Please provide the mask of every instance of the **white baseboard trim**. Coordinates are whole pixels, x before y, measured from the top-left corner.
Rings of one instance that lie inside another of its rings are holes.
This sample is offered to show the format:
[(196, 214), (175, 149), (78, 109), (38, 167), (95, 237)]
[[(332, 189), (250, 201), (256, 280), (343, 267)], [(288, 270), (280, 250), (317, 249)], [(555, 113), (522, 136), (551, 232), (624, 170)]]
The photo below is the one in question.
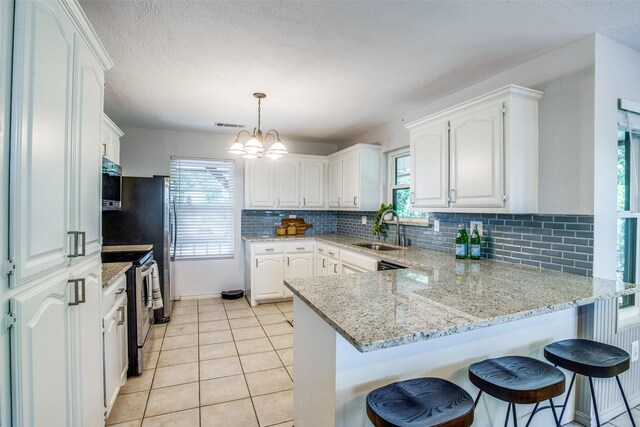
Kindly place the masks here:
[(180, 296), (180, 298), (174, 301), (187, 300), (201, 299), (208, 298), (221, 298), (221, 293), (214, 293), (210, 294), (192, 295), (184, 296)]

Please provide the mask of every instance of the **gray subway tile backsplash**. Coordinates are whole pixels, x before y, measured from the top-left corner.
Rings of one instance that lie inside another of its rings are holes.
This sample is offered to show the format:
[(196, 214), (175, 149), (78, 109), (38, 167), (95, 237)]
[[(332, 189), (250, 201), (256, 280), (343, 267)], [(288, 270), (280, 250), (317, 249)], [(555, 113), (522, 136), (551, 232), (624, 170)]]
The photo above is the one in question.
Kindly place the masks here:
[[(440, 220), (440, 231), (436, 234), (431, 226), (427, 227), (416, 225), (401, 225), (401, 230), (414, 245), (422, 248), (453, 253), (458, 224), (463, 223), (469, 228), (469, 221), (482, 221), (484, 232), (482, 239), (482, 257), (587, 276), (591, 276), (593, 268), (593, 215), (553, 215), (434, 213), (430, 216), (430, 224), (435, 219)], [(372, 240), (371, 229), (376, 212), (310, 211), (294, 211), (276, 210), (264, 211), (242, 210), (242, 235), (275, 235), (275, 226), (281, 223), (282, 218), (293, 215), (304, 218), (307, 223), (312, 223), (313, 227), (307, 230), (307, 235), (331, 233), (338, 233), (362, 237), (363, 240)], [(390, 224), (386, 237), (382, 240), (393, 242), (395, 235), (395, 224)], [(362, 216), (366, 217), (366, 225), (362, 224)]]

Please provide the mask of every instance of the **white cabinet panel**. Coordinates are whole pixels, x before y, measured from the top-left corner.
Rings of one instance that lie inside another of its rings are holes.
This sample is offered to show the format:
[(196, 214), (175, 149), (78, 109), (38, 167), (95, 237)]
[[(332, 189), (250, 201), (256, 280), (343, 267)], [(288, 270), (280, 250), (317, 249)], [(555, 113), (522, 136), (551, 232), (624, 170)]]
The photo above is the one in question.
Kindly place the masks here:
[(274, 194), (274, 162), (270, 160), (249, 160), (245, 161), (245, 167), (247, 167), (249, 172), (248, 187), (248, 207), (272, 207), (275, 205)]
[(296, 159), (279, 159), (276, 164), (277, 178), (277, 207), (297, 207), (300, 205), (299, 190), (299, 174), (300, 162)]
[(71, 359), (70, 315), (69, 297), (73, 288), (66, 275), (61, 275), (39, 286), (32, 288), (10, 300), (11, 310), (17, 321), (11, 331), (13, 414), (14, 425), (35, 427), (42, 426), (72, 426)]
[(126, 317), (126, 294), (119, 298), (103, 318), (104, 373), (104, 381), (105, 405), (108, 416), (114, 404), (120, 388), (126, 381), (126, 375), (128, 360), (127, 346)]
[(321, 277), (327, 276), (328, 274), (328, 267), (327, 258), (323, 256), (317, 256), (316, 261), (316, 266), (315, 273), (316, 271), (316, 276)]
[(467, 207), (481, 206), (486, 207), (501, 207), (503, 203), (503, 123), (502, 102), (487, 106), (479, 110), (475, 110), (451, 120), (450, 124), (451, 128), (450, 134), (451, 166), (450, 174), (451, 178), (452, 206)]
[(360, 188), (360, 160), (358, 151), (352, 151), (342, 155), (342, 207), (351, 208), (355, 208), (359, 206)]
[(327, 260), (327, 275), (330, 276), (336, 276), (341, 274), (341, 270), (340, 261), (329, 258)]
[(74, 102), (74, 149), (76, 162), (73, 183), (74, 208), (72, 225), (73, 231), (81, 231), (85, 233), (85, 254), (89, 255), (101, 251), (101, 244), (100, 240), (101, 234), (101, 165), (100, 146), (95, 142), (99, 140), (101, 134), (103, 101), (104, 73), (99, 63), (77, 35), (77, 45), (76, 76), (74, 80), (75, 93)]
[(343, 183), (342, 172), (342, 158), (338, 156), (339, 157), (330, 158), (328, 168), (328, 187), (329, 207), (341, 207), (342, 197), (342, 187)]
[(74, 33), (70, 19), (66, 16), (58, 2), (16, 2), (15, 10), (14, 63), (14, 79), (12, 93), (12, 108), (11, 193), (10, 214), (12, 238), (11, 255), (16, 262), (16, 270), (14, 286), (22, 284), (28, 279), (46, 271), (67, 265), (68, 238), (67, 231), (69, 226), (71, 155), (70, 151), (72, 102), (73, 55)]
[(309, 208), (321, 208), (325, 206), (324, 195), (324, 177), (325, 161), (303, 160), (301, 163), (301, 183), (302, 207)]
[(261, 255), (255, 257), (251, 272), (252, 276), (252, 282), (254, 285), (252, 291), (255, 292), (255, 299), (283, 298), (283, 255)]
[[(304, 278), (313, 277), (314, 275), (313, 253), (303, 253), (297, 254), (285, 254), (285, 264), (284, 277), (285, 279)], [(293, 293), (287, 287), (283, 285), (284, 297), (292, 297)]]
[(448, 121), (441, 121), (411, 136), (410, 156), (411, 160), (411, 194), (413, 207), (448, 207), (448, 167), (449, 163), (448, 150)]

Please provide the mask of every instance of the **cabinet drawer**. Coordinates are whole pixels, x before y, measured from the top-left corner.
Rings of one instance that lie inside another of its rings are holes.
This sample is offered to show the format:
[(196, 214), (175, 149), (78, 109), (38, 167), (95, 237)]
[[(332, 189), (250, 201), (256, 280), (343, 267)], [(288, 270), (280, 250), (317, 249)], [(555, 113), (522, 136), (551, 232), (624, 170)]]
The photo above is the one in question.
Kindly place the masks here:
[(339, 260), (340, 258), (340, 250), (335, 247), (331, 246), (327, 246), (326, 249), (326, 256), (330, 259)]
[(124, 274), (116, 280), (113, 284), (103, 291), (102, 308), (102, 313), (103, 315), (109, 311), (112, 307), (116, 301), (121, 295), (126, 294), (126, 274)]
[(298, 242), (292, 242), (284, 244), (284, 249), (285, 253), (313, 253), (314, 249), (314, 243), (311, 241), (300, 241)]
[(283, 251), (283, 243), (261, 243), (252, 245), (253, 253), (255, 255), (282, 253)]

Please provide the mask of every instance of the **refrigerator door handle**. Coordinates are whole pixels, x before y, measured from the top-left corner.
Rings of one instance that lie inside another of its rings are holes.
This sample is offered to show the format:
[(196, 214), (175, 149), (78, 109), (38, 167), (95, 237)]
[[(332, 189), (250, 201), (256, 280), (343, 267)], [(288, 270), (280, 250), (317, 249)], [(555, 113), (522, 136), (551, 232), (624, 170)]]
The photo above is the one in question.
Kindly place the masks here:
[(170, 260), (173, 261), (175, 260), (175, 255), (177, 236), (177, 213), (174, 199), (171, 204), (172, 215), (170, 215), (171, 219), (170, 221), (171, 227), (170, 255)]

